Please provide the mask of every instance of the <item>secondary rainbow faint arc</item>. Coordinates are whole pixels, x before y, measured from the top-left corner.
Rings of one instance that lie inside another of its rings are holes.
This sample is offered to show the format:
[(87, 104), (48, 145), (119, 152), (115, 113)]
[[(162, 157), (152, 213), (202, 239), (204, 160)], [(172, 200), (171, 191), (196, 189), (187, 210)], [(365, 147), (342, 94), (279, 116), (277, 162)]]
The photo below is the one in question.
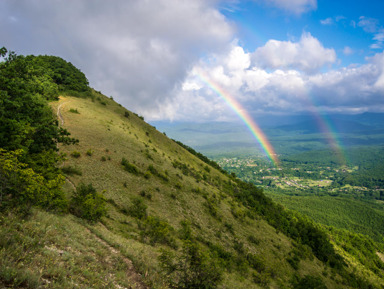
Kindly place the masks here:
[(273, 147), (262, 130), (260, 128), (248, 113), (244, 107), (233, 97), (201, 72), (198, 72), (198, 77), (213, 90), (220, 96), (221, 96), (230, 107), (241, 119), (247, 126), (255, 138), (261, 146), (263, 150), (275, 166), (278, 167), (279, 165), (279, 160), (275, 151)]

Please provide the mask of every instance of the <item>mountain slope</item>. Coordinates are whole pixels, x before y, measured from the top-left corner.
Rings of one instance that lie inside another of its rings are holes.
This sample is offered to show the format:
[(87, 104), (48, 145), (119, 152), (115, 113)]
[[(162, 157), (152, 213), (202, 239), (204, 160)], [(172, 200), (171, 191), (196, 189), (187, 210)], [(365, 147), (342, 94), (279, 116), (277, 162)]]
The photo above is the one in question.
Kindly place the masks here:
[[(219, 287), (224, 288), (255, 288), (266, 285), (273, 287), (290, 287), (308, 276), (318, 278), (330, 288), (341, 287), (341, 278), (335, 270), (325, 265), (312, 255), (311, 250), (280, 233), (260, 217), (256, 217), (233, 196), (227, 192), (236, 188), (232, 179), (206, 164), (144, 122), (141, 118), (121, 107), (112, 100), (96, 93), (93, 100), (68, 97), (62, 97), (59, 102), (52, 104), (57, 112), (59, 105), (65, 128), (81, 141), (75, 146), (61, 146), (61, 151), (67, 153), (68, 159), (61, 165), (65, 167), (74, 167), (81, 171), (81, 175), (67, 176), (68, 180), (77, 187), (81, 182), (90, 183), (99, 191), (105, 190), (105, 195), (108, 201), (108, 216), (99, 224), (90, 228), (94, 233), (129, 257), (146, 278), (144, 282), (158, 288), (163, 287), (167, 282), (158, 260), (162, 250), (182, 256), (183, 242), (187, 239), (199, 244), (203, 252), (211, 252), (211, 258), (219, 261), (224, 280)], [(139, 207), (147, 207), (144, 213), (149, 217), (140, 217)], [(121, 163), (124, 158), (129, 165), (127, 171)], [(70, 156), (75, 151), (82, 155), (78, 158)], [(68, 183), (68, 194), (72, 190)], [(330, 272), (326, 278), (324, 272)]]
[[(265, 196), (262, 190), (226, 173), (210, 160), (181, 143), (171, 140), (148, 124), (142, 118), (120, 106), (110, 98), (90, 89), (85, 75), (68, 62), (56, 57), (17, 56), (10, 52), (4, 63), (0, 63), (0, 97), (1, 105), (0, 190), (0, 287), (55, 288), (347, 288), (368, 288), (383, 286), (383, 250), (376, 244), (364, 238), (323, 228), (298, 214), (288, 211)], [(77, 84), (70, 81), (72, 75), (78, 80)], [(7, 54), (6, 48), (0, 50), (2, 56)], [(58, 98), (59, 93), (78, 97), (63, 96)], [(58, 121), (52, 117), (52, 110)]]

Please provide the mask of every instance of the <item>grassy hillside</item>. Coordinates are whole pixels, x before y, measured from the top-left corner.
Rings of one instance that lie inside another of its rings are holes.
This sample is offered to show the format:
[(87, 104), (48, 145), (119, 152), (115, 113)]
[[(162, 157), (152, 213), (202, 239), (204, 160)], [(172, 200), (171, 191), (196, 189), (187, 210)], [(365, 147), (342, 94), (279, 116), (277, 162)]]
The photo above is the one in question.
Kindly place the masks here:
[[(90, 184), (99, 192), (103, 192), (107, 202), (107, 215), (97, 223), (90, 223), (70, 215), (59, 215), (33, 209), (29, 217), (23, 218), (11, 212), (1, 217), (2, 258), (0, 281), (5, 286), (12, 286), (60, 288), (130, 288), (261, 288), (265, 287), (276, 288), (334, 288), (352, 287), (361, 288), (361, 284), (384, 284), (379, 274), (367, 269), (358, 262), (350, 262), (351, 268), (345, 271), (331, 267), (316, 258), (309, 247), (291, 239), (272, 226), (259, 214), (253, 213), (236, 198), (236, 181), (211, 167), (145, 122), (138, 116), (98, 93), (94, 92), (92, 98), (63, 97), (51, 104), (62, 126), (69, 130), (80, 142), (76, 145), (60, 145), (60, 152), (67, 156), (60, 166), (66, 174), (65, 192), (69, 198), (81, 183)], [(359, 267), (359, 278), (351, 278), (347, 272)], [(340, 252), (346, 256), (347, 252), (340, 248)]]
[[(92, 227), (93, 232), (115, 247), (122, 248), (124, 253), (131, 258), (139, 269), (154, 286), (163, 283), (158, 261), (159, 249), (163, 247), (172, 250), (183, 245), (180, 238), (184, 222), (204, 247), (208, 245), (225, 254), (237, 255), (235, 243), (244, 250), (260, 258), (261, 273), (248, 271), (243, 264), (234, 264), (231, 272), (225, 272), (226, 288), (257, 286), (253, 281), (258, 278), (262, 282), (274, 284), (279, 287), (283, 284), (289, 284), (294, 271), (286, 260), (294, 248), (292, 241), (280, 234), (263, 220), (252, 220), (245, 217), (236, 219), (231, 212), (231, 206), (241, 211), (241, 206), (220, 190), (220, 184), (231, 180), (192, 155), (139, 118), (139, 117), (99, 94), (94, 100), (65, 97), (52, 105), (55, 110), (59, 108), (66, 128), (71, 131), (72, 136), (81, 140), (77, 146), (61, 146), (61, 151), (67, 153), (68, 159), (63, 163), (63, 167), (74, 167), (80, 171), (81, 175), (68, 176), (68, 180), (76, 186), (81, 182), (90, 183), (99, 191), (105, 190), (105, 195), (108, 201), (108, 217), (103, 219), (102, 224)], [(160, 241), (152, 241), (150, 236), (143, 236), (141, 221), (132, 216), (133, 204), (142, 203), (148, 207), (146, 211), (149, 216), (157, 217), (169, 227)], [(125, 170), (121, 162), (124, 157), (139, 173), (131, 173)], [(324, 270), (319, 261), (315, 262), (309, 262), (319, 275)], [(81, 157), (75, 158), (70, 155), (75, 151), (80, 153)], [(308, 272), (308, 266), (303, 266), (303, 275)], [(67, 185), (70, 194), (71, 186)], [(256, 246), (249, 239), (253, 240)]]
[[(218, 288), (258, 288), (262, 287), (289, 288), (309, 280), (320, 281), (329, 288), (343, 287), (343, 279), (338, 272), (315, 258), (308, 247), (301, 245), (279, 232), (261, 217), (253, 216), (238, 200), (227, 193), (224, 185), (233, 182), (231, 178), (212, 168), (146, 123), (138, 116), (98, 93), (94, 93), (93, 98), (61, 97), (59, 101), (52, 103), (52, 108), (59, 118), (61, 125), (70, 131), (73, 137), (79, 139), (79, 145), (61, 146), (59, 151), (66, 154), (66, 160), (60, 165), (67, 174), (65, 188), (69, 197), (80, 183), (91, 184), (99, 191), (104, 191), (108, 212), (99, 224), (91, 224), (69, 216), (48, 215), (49, 221), (44, 221), (47, 214), (36, 210), (28, 221), (32, 229), (20, 232), (26, 236), (40, 234), (39, 239), (63, 253), (50, 263), (56, 265), (61, 272), (58, 277), (46, 276), (30, 267), (27, 272), (41, 284), (46, 279), (53, 284), (64, 284), (63, 274), (73, 274), (73, 279), (85, 286), (103, 287), (102, 283), (95, 282), (104, 272), (112, 270), (112, 275), (105, 277), (110, 287), (125, 286), (137, 282), (143, 286), (162, 288), (170, 287), (169, 276), (174, 280), (183, 279), (180, 273), (167, 271), (165, 257), (175, 255), (175, 259), (187, 261), (185, 240), (197, 245), (202, 257), (201, 267), (208, 266), (222, 273)], [(62, 223), (57, 237), (61, 242), (49, 240), (49, 229), (37, 233), (33, 232), (33, 224), (41, 222), (45, 228), (55, 227), (52, 223)], [(64, 269), (71, 266), (71, 257), (75, 259), (76, 251), (81, 251), (89, 260), (87, 264), (75, 263), (75, 272), (69, 273)], [(111, 257), (118, 259), (122, 267), (116, 270), (111, 262), (98, 263), (109, 252), (114, 252)], [(50, 246), (33, 247), (43, 256), (51, 251)], [(382, 282), (369, 272), (364, 275), (377, 285)], [(104, 266), (95, 273), (84, 266)], [(125, 271), (132, 272), (133, 278), (124, 278)], [(30, 259), (30, 266), (42, 260)], [(134, 268), (129, 269), (129, 260), (133, 260)], [(82, 276), (84, 270), (90, 274), (89, 278)], [(121, 165), (124, 158), (127, 166)], [(9, 230), (15, 229), (10, 225)]]
[[(288, 211), (265, 196), (262, 190), (224, 173), (204, 157), (187, 147), (168, 138), (138, 116), (98, 92), (88, 90), (85, 75), (81, 82), (85, 88), (77, 97), (64, 96), (57, 98), (58, 91), (80, 90), (76, 87), (64, 87), (56, 80), (55, 67), (65, 67), (71, 76), (77, 70), (67, 63), (53, 59), (37, 57), (11, 57), (0, 69), (10, 75), (1, 75), (9, 84), (0, 86), (1, 101), (16, 111), (17, 115), (4, 108), (7, 124), (2, 126), (0, 158), (0, 286), (6, 288), (261, 288), (377, 288), (384, 287), (384, 265), (382, 248), (369, 240), (344, 232), (327, 231), (303, 216)], [(60, 130), (50, 115), (44, 94), (47, 89), (52, 92), (50, 108), (57, 117)], [(45, 123), (37, 123), (39, 112), (44, 112)], [(21, 80), (15, 81), (12, 75), (20, 69)], [(35, 81), (36, 75), (47, 81), (42, 84)], [(11, 132), (13, 139), (12, 143), (6, 140)], [(20, 134), (11, 130), (16, 124)], [(43, 74), (48, 69), (52, 76)], [(56, 162), (61, 170), (53, 167)], [(39, 108), (36, 112), (29, 107)]]

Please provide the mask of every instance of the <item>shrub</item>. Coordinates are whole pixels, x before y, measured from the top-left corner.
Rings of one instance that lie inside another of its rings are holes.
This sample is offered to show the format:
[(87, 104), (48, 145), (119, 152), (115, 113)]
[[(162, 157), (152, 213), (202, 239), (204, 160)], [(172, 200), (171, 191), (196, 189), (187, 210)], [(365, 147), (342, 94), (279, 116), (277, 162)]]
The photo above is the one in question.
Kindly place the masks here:
[(82, 175), (82, 171), (79, 168), (71, 166), (64, 166), (66, 167), (62, 167), (61, 170), (64, 174), (69, 175), (77, 175), (81, 176)]
[(79, 114), (79, 111), (76, 109), (71, 108), (69, 111), (69, 112)]
[(178, 183), (176, 183), (175, 186), (175, 188), (181, 190), (182, 188), (182, 184)]
[(247, 240), (251, 243), (256, 244), (254, 245), (258, 245), (260, 244), (260, 240), (253, 235), (249, 235), (247, 238)]
[(174, 247), (176, 246), (175, 240), (171, 234), (174, 230), (166, 221), (162, 221), (160, 218), (156, 217), (148, 216), (143, 222), (139, 223), (139, 227), (141, 230), (140, 236), (141, 235), (143, 241), (147, 241), (151, 244), (160, 243)]
[(75, 158), (79, 158), (81, 156), (80, 152), (76, 151), (73, 151), (71, 154), (71, 156)]
[(86, 185), (81, 183), (77, 188), (73, 195), (71, 199), (70, 206), (70, 211), (75, 215), (93, 222), (99, 221), (102, 217), (106, 215), (106, 200), (103, 193), (98, 193), (94, 187), (90, 184)]
[(264, 259), (261, 256), (248, 253), (246, 257), (248, 263), (252, 268), (256, 270), (260, 273), (266, 270), (266, 267)]
[(152, 198), (152, 194), (149, 192), (145, 192), (144, 190), (140, 192), (140, 195), (143, 197), (147, 198), (149, 200), (153, 199)]
[(190, 241), (185, 241), (183, 248), (181, 257), (177, 260), (175, 260), (175, 255), (171, 252), (167, 250), (161, 250), (161, 254), (159, 257), (160, 264), (167, 275), (167, 280), (171, 288), (201, 288), (210, 289), (217, 288), (218, 283), (222, 280), (222, 273), (215, 259), (210, 256), (207, 252), (202, 250), (197, 243), (194, 243)]
[(124, 117), (129, 118), (129, 116), (130, 116), (128, 111), (125, 111), (124, 113)]
[(180, 239), (186, 240), (190, 240), (193, 239), (192, 231), (191, 227), (191, 223), (188, 221), (184, 220), (180, 222), (181, 228), (179, 231), (179, 235)]
[(204, 204), (208, 209), (208, 210), (211, 215), (212, 216), (218, 219), (221, 219), (221, 217), (219, 213), (218, 202), (216, 198), (211, 196), (208, 196), (205, 203)]
[(138, 175), (139, 173), (139, 169), (134, 165), (130, 163), (124, 158), (123, 157), (121, 163), (126, 171), (133, 174)]
[(151, 175), (151, 174), (148, 170), (146, 173), (145, 171), (144, 177), (145, 179), (149, 179)]
[(316, 277), (308, 275), (298, 281), (298, 283), (293, 287), (296, 289), (327, 289), (327, 287), (324, 283), (322, 279), (320, 277)]
[(93, 150), (92, 149), (88, 149), (86, 153), (87, 156), (92, 156), (93, 154)]
[(101, 159), (101, 161), (106, 161), (107, 160), (105, 156), (102, 156)]
[(157, 170), (153, 165), (149, 165), (148, 167), (148, 171), (153, 175), (157, 176), (158, 177), (166, 182), (170, 181), (169, 180), (167, 176), (166, 175), (159, 172)]
[(131, 216), (140, 219), (144, 219), (147, 215), (147, 211), (146, 213), (147, 207), (147, 206), (140, 197), (134, 197), (131, 199), (132, 203), (131, 206), (126, 209), (125, 212)]

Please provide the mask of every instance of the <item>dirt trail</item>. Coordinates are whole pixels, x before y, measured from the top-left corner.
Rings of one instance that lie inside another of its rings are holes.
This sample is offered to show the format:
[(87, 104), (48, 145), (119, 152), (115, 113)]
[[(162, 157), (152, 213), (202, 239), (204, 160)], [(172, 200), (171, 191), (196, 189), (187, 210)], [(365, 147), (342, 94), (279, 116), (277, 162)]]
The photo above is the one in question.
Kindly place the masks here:
[[(61, 113), (61, 108), (63, 104), (68, 103), (71, 101), (64, 101), (64, 102), (60, 104), (57, 108), (57, 116), (62, 127), (64, 124), (64, 119)], [(66, 181), (68, 181), (68, 182), (72, 187), (74, 191), (76, 191), (76, 187), (72, 181), (67, 177), (65, 177)]]
[(61, 103), (57, 108), (57, 116), (60, 121), (62, 127), (64, 124), (64, 119), (61, 113), (61, 109), (62, 105), (71, 102), (69, 101), (65, 101)]
[[(105, 247), (111, 252), (111, 256), (116, 255), (118, 255), (123, 259), (127, 266), (127, 272), (126, 272), (128, 281), (129, 280), (133, 283), (130, 287), (130, 288), (141, 289), (148, 289), (149, 287), (143, 283), (142, 276), (141, 274), (136, 271), (131, 260), (125, 257), (115, 248), (110, 245), (105, 241), (98, 236), (89, 229), (87, 228), (88, 232), (93, 235), (96, 240)], [(118, 288), (124, 288), (117, 284), (113, 284)], [(108, 229), (102, 224), (100, 225), (104, 226), (107, 231)]]
[(382, 262), (384, 262), (384, 254), (380, 253), (381, 252), (376, 252), (377, 256), (378, 255)]
[(71, 185), (74, 191), (76, 191), (76, 187), (72, 181), (67, 177), (65, 176), (66, 181)]
[(63, 103), (59, 105), (57, 109), (57, 116), (60, 121), (61, 125), (64, 125), (64, 120), (63, 118), (60, 110)]

